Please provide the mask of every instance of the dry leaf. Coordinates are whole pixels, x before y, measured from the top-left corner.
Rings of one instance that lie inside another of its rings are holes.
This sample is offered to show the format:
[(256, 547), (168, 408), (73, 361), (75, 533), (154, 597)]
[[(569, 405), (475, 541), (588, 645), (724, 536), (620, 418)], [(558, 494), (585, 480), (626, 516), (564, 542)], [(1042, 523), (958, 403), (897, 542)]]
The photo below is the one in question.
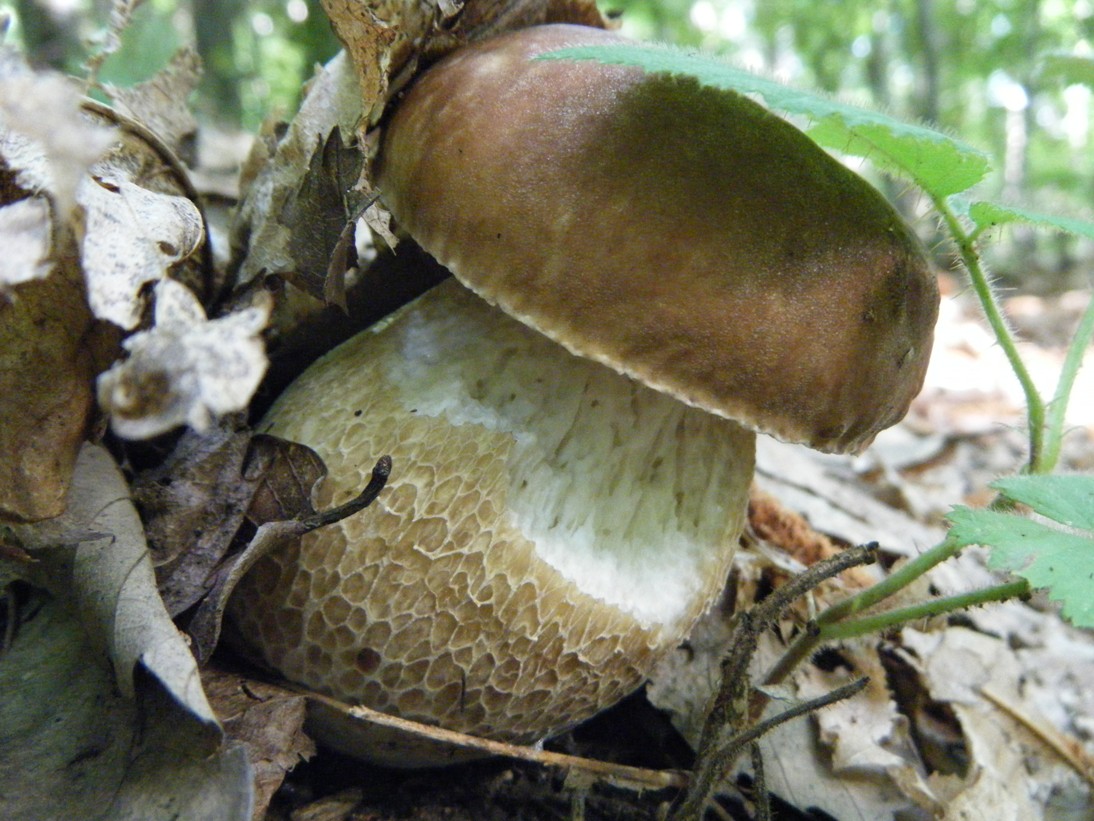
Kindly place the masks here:
[(199, 432), (207, 429), (215, 417), (245, 409), (268, 366), (261, 334), (270, 314), (270, 295), (258, 292), (254, 306), (217, 319), (207, 320), (201, 305), (187, 288), (166, 278), (156, 288), (155, 325), (151, 330), (135, 333), (123, 343), (131, 356), (98, 378), (99, 405), (110, 414), (112, 427), (119, 436), (131, 439), (149, 438), (186, 423)]
[(158, 467), (137, 476), (133, 483), (134, 500), (141, 512), (152, 548), (159, 588), (169, 613), (175, 617), (190, 607), (210, 590), (212, 572), (223, 558), (243, 521), (258, 480), (245, 477), (244, 470), (251, 434), (222, 425), (202, 434), (187, 430), (180, 440), (168, 460)]
[(18, 525), (11, 530), (37, 561), (33, 569), (55, 596), (27, 614), (0, 669), (0, 721), (6, 730), (0, 738), (0, 762), (7, 780), (0, 794), (0, 816), (7, 818), (86, 818), (90, 807), (102, 818), (248, 818), (251, 804), (250, 772), (242, 751), (223, 747), (220, 729), (204, 694), (193, 657), (159, 600), (140, 522), (121, 472), (104, 448), (87, 444), (79, 455), (66, 514), (43, 525)]
[(13, 287), (9, 297), (0, 296), (0, 434), (0, 516), (29, 522), (56, 516), (63, 511), (69, 480), (93, 407), (93, 381), (97, 368), (92, 319), (85, 302), (81, 278), (71, 251), (49, 277)]
[(96, 317), (108, 320), (126, 330), (133, 330), (140, 322), (144, 306), (141, 296), (144, 285), (161, 281), (173, 265), (190, 257), (200, 246), (205, 236), (202, 218), (196, 206), (186, 198), (151, 191), (125, 179), (97, 176), (84, 178), (77, 191), (77, 201), (86, 211), (86, 227), (81, 256), (88, 287), (89, 302)]
[[(915, 654), (907, 657), (920, 672), (931, 697), (950, 706), (958, 718), (969, 750), (969, 771), (947, 804), (944, 819), (988, 819), (1002, 821), (1049, 818), (1054, 801), (1091, 806), (1089, 785), (1046, 744), (1017, 719), (983, 696), (982, 689), (988, 686), (996, 696), (1030, 714), (1039, 711), (1028, 703), (1027, 680), (1037, 678), (1038, 670), (1024, 665), (1016, 652), (1005, 640), (954, 626), (940, 633), (923, 633), (907, 628), (903, 631), (903, 643)], [(1068, 660), (1081, 690), (1087, 688), (1094, 671), (1094, 661), (1080, 654)]]
[(326, 467), (315, 451), (304, 445), (260, 433), (252, 439), (246, 471), (247, 479), (258, 483), (247, 514), (249, 520), (257, 525), (280, 520), (308, 516), (315, 512), (312, 499), (319, 482), (327, 473)]
[(184, 47), (177, 52), (166, 67), (149, 80), (128, 88), (108, 86), (107, 90), (117, 110), (142, 124), (155, 134), (173, 151), (186, 160), (192, 159), (194, 142), (198, 125), (186, 102), (197, 87), (202, 75), (201, 59), (193, 47)]
[[(289, 231), (288, 250), (296, 266), (284, 276), (303, 291), (321, 299), (328, 292), (331, 282), (343, 283), (347, 269), (356, 263), (356, 259), (345, 259), (343, 264), (333, 268), (333, 253), (342, 242), (347, 224), (352, 226), (362, 198), (353, 189), (360, 175), (363, 157), (359, 152), (346, 150), (342, 143), (340, 127), (335, 126), (322, 146), (315, 151), (297, 190), (287, 199), (277, 220)], [(335, 288), (335, 299), (325, 301), (345, 307), (344, 288)]]
[(263, 818), (271, 798), (284, 779), (286, 773), (299, 763), (310, 759), (316, 752), (315, 744), (303, 730), (307, 702), (303, 696), (266, 683), (246, 680), (237, 675), (206, 667), (201, 676), (211, 701), (229, 737), (241, 743), (247, 751), (255, 780), (255, 819)]
[[(855, 781), (869, 779), (889, 783), (897, 792), (902, 793), (915, 805), (934, 813), (941, 811), (941, 803), (930, 788), (910, 731), (909, 719), (900, 713), (887, 685), (887, 675), (872, 643), (843, 646), (839, 654), (853, 667), (854, 676), (865, 675), (871, 678), (865, 690), (853, 697), (829, 706), (815, 714), (819, 741), (831, 750), (831, 773)], [(799, 697), (806, 699), (816, 698), (848, 682), (847, 670), (828, 672), (807, 664), (795, 678)]]
[(43, 199), (29, 197), (0, 207), (0, 247), (5, 248), (0, 260), (0, 294), (4, 293), (9, 286), (45, 277), (53, 267), (48, 257), (51, 251), (51, 229), (49, 204)]

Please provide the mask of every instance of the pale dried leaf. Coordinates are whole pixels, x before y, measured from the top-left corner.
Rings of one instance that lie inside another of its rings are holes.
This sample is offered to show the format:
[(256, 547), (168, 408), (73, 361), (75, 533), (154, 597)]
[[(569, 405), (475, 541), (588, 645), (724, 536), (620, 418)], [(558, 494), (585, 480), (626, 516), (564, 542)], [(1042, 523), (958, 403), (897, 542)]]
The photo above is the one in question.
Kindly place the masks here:
[[(890, 780), (894, 788), (903, 793), (918, 806), (936, 813), (941, 810), (942, 805), (929, 786), (911, 735), (908, 719), (899, 712), (887, 686), (887, 675), (873, 646), (851, 646), (841, 648), (841, 655), (853, 665), (855, 675), (868, 675), (871, 681), (861, 693), (825, 708), (815, 714), (820, 742), (831, 750), (831, 769), (836, 776), (877, 778)], [(828, 672), (806, 664), (795, 678), (799, 696), (805, 699), (816, 698), (848, 682), (846, 672)]]
[(88, 287), (88, 300), (95, 315), (128, 330), (134, 329), (140, 321), (143, 309), (141, 290), (146, 284), (162, 280), (171, 266), (191, 256), (200, 246), (204, 238), (204, 229), (200, 211), (186, 198), (151, 191), (126, 180), (96, 176), (84, 178), (77, 191), (77, 199), (86, 211), (86, 229), (81, 256)]
[(129, 496), (126, 480), (108, 452), (100, 446), (86, 444), (79, 454), (64, 520), (70, 529), (100, 534), (98, 538), (87, 538), (77, 547), (72, 562), (71, 595), (94, 642), (108, 653), (115, 670), (118, 689), (127, 697), (134, 696), (134, 669), (139, 661), (164, 687), (200, 721), (216, 724), (201, 688), (194, 660), (180, 632), (171, 621), (159, 597), (141, 523)]
[(48, 259), (51, 248), (50, 208), (43, 198), (28, 198), (0, 207), (0, 245), (5, 251), (0, 257), (0, 292), (13, 285), (45, 277), (53, 267)]
[(757, 440), (756, 484), (789, 508), (801, 514), (816, 530), (851, 544), (878, 541), (884, 550), (902, 556), (913, 556), (941, 541), (944, 532), (939, 528), (925, 525), (910, 516), (871, 497), (859, 482), (842, 478), (837, 468), (848, 463), (848, 457), (832, 457), (816, 453), (803, 446), (784, 443), (762, 435)]
[(207, 320), (199, 302), (187, 288), (167, 278), (156, 287), (155, 325), (151, 330), (136, 333), (123, 343), (131, 356), (98, 378), (99, 405), (111, 415), (111, 424), (116, 434), (129, 439), (149, 438), (186, 423), (199, 432), (208, 428), (214, 417), (246, 409), (268, 365), (261, 333), (270, 315), (270, 295), (259, 292), (253, 306), (214, 320)]
[[(853, 777), (835, 775), (818, 749), (815, 730), (809, 720), (786, 722), (759, 741), (765, 762), (765, 772), (768, 789), (795, 807), (814, 810), (817, 817), (828, 817), (848, 821), (872, 821), (876, 819), (917, 818), (914, 806), (896, 787), (889, 778), (875, 774), (859, 774)], [(765, 715), (777, 713), (783, 708), (773, 702)]]
[(186, 102), (200, 83), (202, 71), (201, 59), (193, 47), (184, 47), (175, 54), (167, 66), (152, 78), (129, 88), (106, 87), (118, 111), (145, 125), (179, 155), (187, 153), (185, 143), (193, 137), (197, 130), (197, 122)]
[(32, 72), (9, 52), (0, 50), (0, 150), (8, 164), (18, 172), (20, 183), (28, 190), (49, 192), (56, 206), (59, 220), (66, 224), (76, 203), (76, 189), (90, 166), (114, 143), (114, 130), (89, 122), (81, 113), (81, 97), (76, 87), (60, 74)]
[[(903, 632), (903, 643), (916, 654), (910, 661), (919, 669), (933, 698), (949, 705), (959, 720), (969, 752), (970, 768), (961, 788), (946, 805), (945, 819), (1042, 819), (1050, 799), (1065, 794), (1091, 796), (1079, 777), (1054, 751), (1013, 716), (985, 698), (981, 690), (988, 686), (995, 695), (1025, 712), (1037, 713), (1026, 693), (1026, 680), (1037, 672), (1024, 666), (1014, 650), (1005, 640), (953, 626), (942, 633), (927, 634), (907, 628)], [(1091, 665), (1089, 659), (1077, 659), (1077, 672), (1088, 687)]]

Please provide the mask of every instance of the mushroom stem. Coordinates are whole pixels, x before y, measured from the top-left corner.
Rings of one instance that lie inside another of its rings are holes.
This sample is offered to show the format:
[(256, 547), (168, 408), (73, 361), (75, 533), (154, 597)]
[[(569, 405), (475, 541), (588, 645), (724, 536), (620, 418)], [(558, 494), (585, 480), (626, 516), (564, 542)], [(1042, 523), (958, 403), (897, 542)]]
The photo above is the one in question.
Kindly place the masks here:
[(753, 467), (754, 435), (735, 423), (691, 407), (564, 349), (449, 281), (317, 362), (283, 395), (267, 417), (268, 432), (313, 446), (329, 467), (319, 505), (343, 503), (361, 485), (376, 453), (390, 452), (396, 469), (374, 508), (303, 538), (297, 548), (259, 563), (237, 590), (233, 616), (265, 662), (296, 682), (383, 710), (483, 736), (529, 743), (587, 718), (639, 685), (660, 657), (678, 644), (722, 588), (741, 529)]

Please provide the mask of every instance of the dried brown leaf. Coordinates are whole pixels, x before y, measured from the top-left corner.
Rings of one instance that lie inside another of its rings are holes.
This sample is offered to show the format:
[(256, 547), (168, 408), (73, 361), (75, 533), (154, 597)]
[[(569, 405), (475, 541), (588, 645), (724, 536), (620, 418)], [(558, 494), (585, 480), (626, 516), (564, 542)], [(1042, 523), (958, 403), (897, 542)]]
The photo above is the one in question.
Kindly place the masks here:
[(381, 111), (386, 94), (395, 46), (416, 33), (422, 33), (426, 29), (430, 2), (418, 2), (402, 4), (367, 4), (358, 0), (323, 0), (322, 4), (339, 38), (348, 51), (356, 75), (358, 88), (369, 122)]
[(302, 695), (265, 683), (252, 681), (212, 668), (206, 668), (202, 674), (202, 680), (214, 709), (221, 720), (228, 736), (242, 744), (246, 750), (254, 774), (255, 790), (254, 818), (263, 818), (271, 798), (283, 781), (286, 773), (299, 763), (310, 759), (316, 752), (315, 744), (303, 729), (307, 703)]
[(340, 265), (334, 252), (341, 246), (349, 248), (352, 244), (345, 242), (347, 224), (352, 228), (362, 198), (353, 189), (360, 175), (363, 157), (359, 152), (347, 150), (342, 141), (340, 128), (336, 126), (314, 153), (296, 191), (285, 202), (278, 219), (289, 232), (288, 250), (295, 263), (295, 269), (285, 272), (285, 277), (304, 292), (345, 309), (344, 277), (347, 270), (356, 263), (356, 254), (346, 254)]
[(208, 429), (214, 418), (246, 408), (267, 367), (261, 333), (267, 322), (271, 306), (269, 295), (258, 291), (253, 306), (220, 318), (208, 320), (196, 298), (186, 287), (166, 278), (156, 288), (155, 324), (152, 329), (131, 335), (123, 344), (131, 356), (98, 378), (99, 405), (110, 414), (112, 427), (119, 436), (131, 439), (149, 438), (186, 423), (199, 432)]
[(258, 483), (246, 517), (257, 526), (272, 521), (308, 516), (315, 512), (312, 502), (313, 494), (320, 481), (326, 474), (326, 468), (319, 456), (308, 446), (261, 434), (253, 437), (245, 471), (248, 480)]
[(138, 475), (133, 484), (133, 495), (146, 526), (161, 595), (170, 615), (176, 616), (197, 602), (212, 586), (211, 575), (228, 550), (244, 518), (257, 482), (248, 480), (243, 473), (251, 434), (220, 425), (203, 434), (187, 430), (164, 465)]
[(160, 138), (172, 151), (187, 159), (192, 159), (193, 143), (197, 130), (197, 121), (186, 102), (197, 87), (202, 75), (201, 59), (193, 47), (185, 47), (176, 52), (166, 67), (149, 80), (128, 88), (106, 87), (116, 108), (125, 115), (141, 123)]
[(82, 281), (71, 250), (49, 277), (13, 287), (8, 297), (0, 296), (0, 434), (0, 516), (31, 522), (62, 513), (72, 471), (93, 407), (93, 382), (97, 368), (92, 318), (85, 301)]

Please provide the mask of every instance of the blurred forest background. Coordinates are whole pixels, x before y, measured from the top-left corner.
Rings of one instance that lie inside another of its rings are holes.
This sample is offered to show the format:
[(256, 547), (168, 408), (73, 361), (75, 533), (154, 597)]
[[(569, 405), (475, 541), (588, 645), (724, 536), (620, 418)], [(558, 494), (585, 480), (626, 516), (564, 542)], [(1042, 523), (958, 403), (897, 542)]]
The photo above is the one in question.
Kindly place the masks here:
[[(1057, 214), (1091, 215), (1094, 197), (1094, 0), (848, 0), (822, 4), (809, 0), (603, 0), (601, 9), (619, 18), (627, 35), (704, 48), (747, 68), (791, 84), (822, 89), (846, 100), (885, 110), (905, 120), (929, 122), (991, 153), (997, 169), (983, 195)], [(196, 43), (207, 69), (195, 108), (209, 127), (255, 133), (267, 117), (291, 115), (314, 65), (331, 57), (339, 48), (318, 2), (301, 0), (146, 0), (136, 13), (122, 49), (106, 60), (99, 79), (122, 87), (150, 77), (183, 43)], [(11, 17), (7, 38), (23, 46), (34, 62), (77, 74), (109, 19), (111, 0), (21, 0), (0, 6)], [(990, 256), (994, 270), (1006, 285), (1040, 293), (1090, 287), (1094, 260), (1094, 243), (1073, 238), (1035, 233), (1021, 228), (1010, 230)], [(931, 228), (915, 194), (896, 182), (880, 180), (930, 238)]]

